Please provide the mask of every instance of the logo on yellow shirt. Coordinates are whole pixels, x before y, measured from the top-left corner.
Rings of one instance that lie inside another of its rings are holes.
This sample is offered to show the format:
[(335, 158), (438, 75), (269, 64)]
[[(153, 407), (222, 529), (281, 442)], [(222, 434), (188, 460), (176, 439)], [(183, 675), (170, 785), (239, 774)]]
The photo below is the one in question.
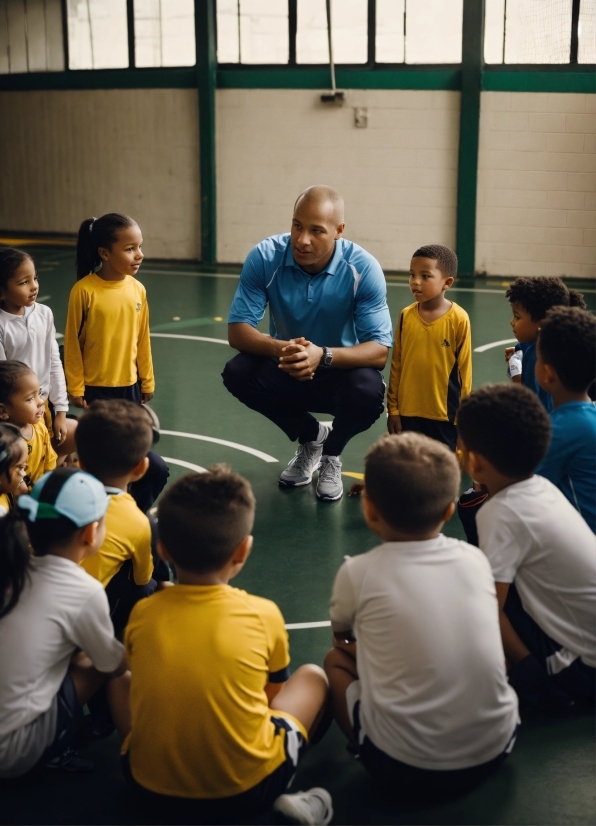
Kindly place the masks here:
[(450, 344), (448, 340), (446, 339), (444, 339), (441, 345), (443, 347), (450, 347)]
[(139, 312), (141, 308), (141, 303), (137, 303), (136, 307), (136, 311)]

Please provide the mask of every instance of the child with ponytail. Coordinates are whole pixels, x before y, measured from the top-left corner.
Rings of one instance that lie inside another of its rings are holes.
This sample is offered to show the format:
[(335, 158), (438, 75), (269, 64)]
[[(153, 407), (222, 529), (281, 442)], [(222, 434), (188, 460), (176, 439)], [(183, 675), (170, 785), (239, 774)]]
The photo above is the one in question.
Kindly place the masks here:
[(57, 456), (65, 456), (75, 450), (74, 437), (76, 421), (66, 418), (68, 402), (64, 372), (56, 339), (56, 333), (52, 311), (48, 306), (36, 302), (39, 290), (38, 278), (33, 260), (27, 253), (15, 248), (9, 247), (0, 249), (0, 359), (17, 360), (25, 363), (39, 378), (42, 396), (46, 404), (45, 419)]
[(128, 691), (129, 676), (122, 646), (114, 637), (106, 595), (100, 583), (88, 575), (79, 563), (99, 550), (105, 534), (104, 516), (109, 500), (102, 484), (88, 473), (65, 467), (44, 475), (29, 494), (20, 496), (16, 507), (0, 520), (0, 723), (0, 778), (19, 777), (38, 764), (78, 771), (93, 768), (68, 748), (82, 719), (82, 708), (96, 691), (105, 684), (114, 721), (122, 737), (129, 731)]
[[(68, 392), (74, 405), (84, 408), (96, 399), (125, 399), (139, 404), (151, 401), (155, 387), (150, 344), (149, 313), (145, 287), (135, 278), (143, 260), (141, 229), (131, 217), (117, 213), (110, 213), (97, 218), (89, 218), (82, 222), (78, 234), (76, 258), (77, 281), (70, 294), (64, 344), (65, 369)], [(130, 491), (141, 509), (146, 512), (166, 483), (169, 473), (161, 457), (151, 452), (149, 472)]]
[(20, 431), (16, 426), (8, 424), (0, 424), (0, 517), (4, 516), (14, 505), (16, 497), (21, 493), (26, 493), (27, 489), (24, 480), (27, 473), (27, 461), (28, 455), (27, 444)]

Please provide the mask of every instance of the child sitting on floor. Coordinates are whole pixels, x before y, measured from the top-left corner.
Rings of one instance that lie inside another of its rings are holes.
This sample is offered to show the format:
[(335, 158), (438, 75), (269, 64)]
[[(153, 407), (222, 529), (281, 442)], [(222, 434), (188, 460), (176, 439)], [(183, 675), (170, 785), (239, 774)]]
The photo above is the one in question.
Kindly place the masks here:
[(440, 533), (443, 523), (452, 517), (461, 475), (455, 455), (444, 445), (421, 434), (407, 433), (383, 437), (366, 453), (363, 510), (368, 527), (384, 541), (379, 547), (345, 561), (335, 579), (330, 612), (335, 644), (325, 661), (336, 721), (374, 779), (397, 794), (431, 797), (465, 792), (498, 767), (513, 747), (518, 723), (517, 700), (506, 679), (503, 650), (499, 634), (495, 588), (489, 564), (479, 549)]
[(318, 725), (327, 701), (328, 687), (324, 673), (316, 665), (302, 665), (290, 678), (288, 640), (282, 616), (275, 603), (230, 586), (229, 581), (241, 571), (251, 551), (255, 501), (249, 482), (221, 465), (201, 474), (188, 474), (177, 481), (164, 495), (158, 506), (159, 548), (164, 559), (175, 562), (179, 583), (135, 605), (126, 632), (125, 643), (132, 671), (132, 731), (124, 746), (124, 769), (141, 803), (145, 802), (165, 822), (218, 822), (232, 817), (242, 822), (276, 802), (281, 811), (302, 823), (327, 824), (332, 817), (331, 798), (325, 790), (312, 790), (304, 794), (284, 795), (308, 741)]
[(16, 497), (21, 493), (26, 493), (27, 489), (24, 480), (27, 473), (27, 444), (23, 438), (20, 431), (16, 426), (5, 424), (0, 424), (0, 518), (14, 507)]
[(595, 701), (596, 633), (594, 623), (596, 604), (596, 539), (584, 519), (557, 488), (545, 478), (533, 474), (547, 453), (550, 437), (550, 420), (538, 397), (526, 387), (514, 384), (484, 385), (462, 402), (458, 416), (460, 439), (464, 463), (470, 475), (487, 486), (490, 496), (477, 515), (479, 542), (491, 565), (496, 584), (502, 640), (509, 667), (509, 680), (522, 699), (536, 707), (568, 705), (571, 698)]
[(103, 486), (90, 475), (72, 468), (61, 468), (40, 478), (30, 495), (20, 495), (17, 507), (0, 520), (0, 717), (0, 777), (19, 777), (38, 764), (75, 771), (94, 768), (90, 761), (84, 761), (68, 749), (82, 718), (82, 709), (93, 693), (106, 683), (114, 719), (122, 737), (128, 732), (128, 673), (122, 645), (114, 637), (103, 587), (80, 567), (80, 561), (93, 555), (104, 540), (104, 516), (108, 502)]
[(593, 381), (596, 358), (596, 319), (588, 312), (581, 309), (560, 307), (549, 311), (542, 325), (537, 344), (536, 378), (542, 389), (552, 396), (554, 409), (551, 415), (552, 436), (548, 453), (535, 472), (548, 479), (558, 487), (596, 534), (596, 407), (587, 394)]
[[(153, 441), (153, 431), (149, 414), (145, 408), (123, 399), (93, 401), (80, 418), (75, 437), (81, 467), (101, 481), (109, 497), (109, 503), (106, 515), (106, 536), (97, 554), (83, 561), (82, 566), (106, 588), (116, 635), (121, 638), (133, 606), (140, 599), (153, 593), (156, 587), (156, 580), (152, 578), (155, 561), (152, 554), (152, 531), (149, 517), (140, 510), (128, 489), (129, 485), (141, 479), (149, 464), (148, 453)], [(169, 570), (162, 562), (160, 579), (169, 581)]]
[(51, 438), (44, 420), (45, 401), (40, 392), (40, 385), (37, 376), (24, 363), (14, 360), (0, 361), (0, 420), (18, 427), (27, 444), (28, 457), (25, 481), (29, 489), (45, 473), (56, 468), (57, 456), (51, 444)]

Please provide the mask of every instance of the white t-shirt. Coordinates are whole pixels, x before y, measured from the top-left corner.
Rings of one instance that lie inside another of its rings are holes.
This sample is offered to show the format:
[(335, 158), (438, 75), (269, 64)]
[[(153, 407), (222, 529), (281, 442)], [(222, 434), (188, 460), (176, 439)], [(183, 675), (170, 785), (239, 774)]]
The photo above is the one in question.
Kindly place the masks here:
[(0, 309), (0, 359), (15, 359), (24, 362), (38, 377), (40, 384), (42, 397), (51, 401), (56, 412), (68, 411), (68, 402), (65, 377), (56, 337), (53, 314), (50, 308), (45, 305), (36, 303), (31, 307), (26, 307), (23, 316), (11, 314)]
[[(10, 771), (12, 765), (26, 758), (33, 765), (51, 740), (44, 731), (46, 742), (40, 743), (38, 738), (31, 738), (28, 726), (51, 708), (65, 676), (74, 650), (80, 648), (86, 653), (99, 671), (110, 672), (117, 668), (123, 656), (123, 645), (115, 639), (106, 594), (100, 583), (89, 575), (77, 563), (52, 555), (31, 558), (30, 574), (16, 607), (0, 621), (0, 766), (0, 775)], [(2, 746), (10, 736), (12, 745), (9, 754)], [(22, 743), (28, 754), (21, 754), (15, 742)], [(15, 731), (23, 729), (23, 738), (15, 737)]]
[(494, 582), (487, 560), (478, 548), (442, 535), (432, 540), (384, 544), (358, 557), (347, 558), (335, 577), (330, 614), (333, 631), (353, 630), (356, 637), (362, 737), (365, 733), (377, 747), (395, 759), (419, 768), (438, 770), (466, 768), (489, 761), (506, 749), (518, 720), (518, 701), (506, 678)]
[(588, 525), (557, 487), (543, 477), (536, 475), (529, 479), (509, 486), (485, 502), (476, 516), (480, 546), (489, 559), (496, 583), (515, 583), (524, 609), (548, 636), (591, 667), (596, 666), (596, 538)]

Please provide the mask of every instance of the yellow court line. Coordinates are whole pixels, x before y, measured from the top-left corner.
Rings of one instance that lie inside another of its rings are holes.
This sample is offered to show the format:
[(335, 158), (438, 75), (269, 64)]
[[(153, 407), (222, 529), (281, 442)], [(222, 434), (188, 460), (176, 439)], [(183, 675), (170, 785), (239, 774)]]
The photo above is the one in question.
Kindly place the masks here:
[(41, 238), (22, 238), (18, 237), (14, 238), (8, 237), (0, 237), (0, 244), (11, 246), (57, 246), (72, 247), (76, 246), (76, 241), (72, 240), (68, 240)]
[(351, 472), (343, 472), (342, 470), (342, 475), (350, 477), (361, 480), (364, 480), (364, 475), (363, 473)]

